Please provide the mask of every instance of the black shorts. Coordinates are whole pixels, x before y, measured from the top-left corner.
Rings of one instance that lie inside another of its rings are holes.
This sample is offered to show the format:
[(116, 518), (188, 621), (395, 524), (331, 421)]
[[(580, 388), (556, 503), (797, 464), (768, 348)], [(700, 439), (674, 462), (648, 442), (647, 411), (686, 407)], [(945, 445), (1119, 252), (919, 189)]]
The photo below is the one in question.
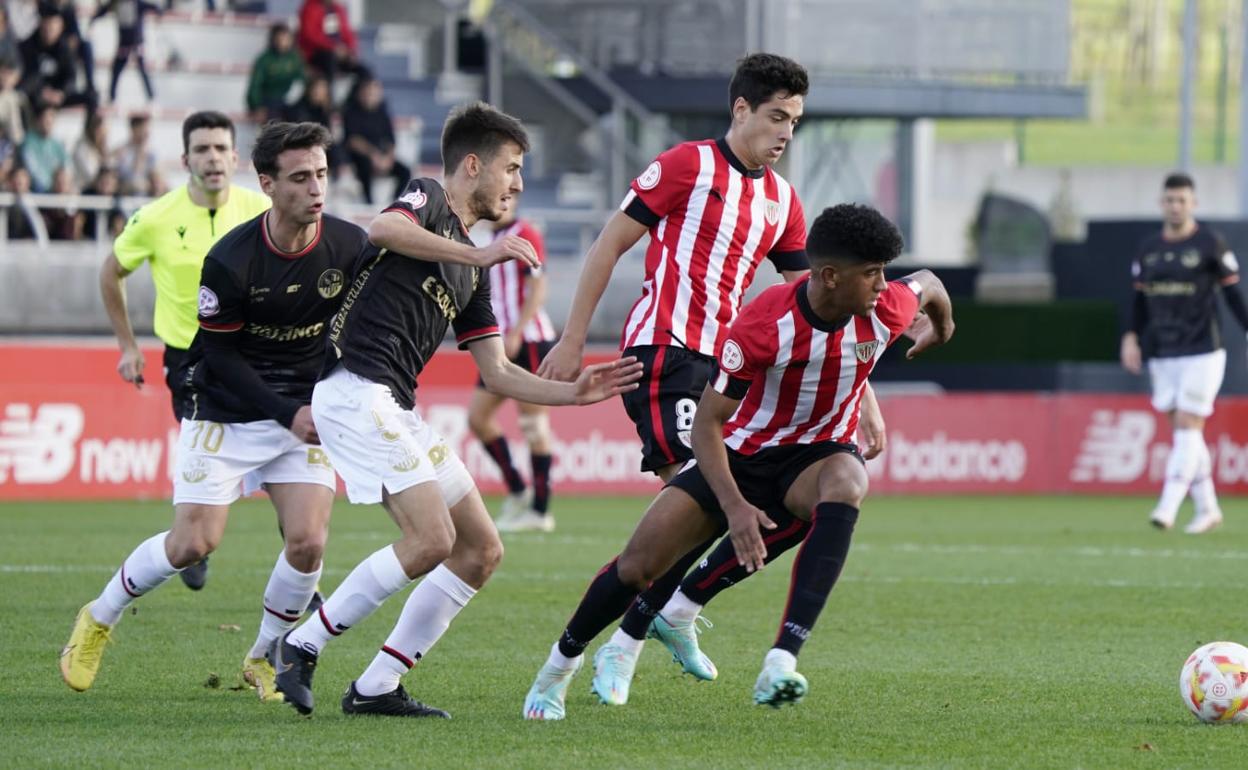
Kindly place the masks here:
[[(524, 341), (516, 355), (510, 361), (530, 373), (536, 374), (541, 362), (554, 346), (554, 341), (546, 341), (534, 342)], [(477, 383), (478, 388), (485, 388), (483, 380), (479, 377)]]
[[(745, 500), (764, 512), (788, 515), (783, 501), (787, 492), (803, 471), (812, 465), (834, 454), (847, 453), (864, 462), (856, 445), (827, 441), (811, 444), (782, 445), (763, 449), (752, 455), (742, 455), (728, 448), (730, 470)], [(667, 484), (687, 492), (711, 516), (723, 521), (724, 515), (717, 498), (698, 465), (692, 465), (679, 473)]]
[(716, 364), (714, 359), (681, 347), (669, 346), (637, 346), (624, 349), (622, 356), (637, 356), (644, 366), (643, 375), (636, 389), (621, 395), (626, 412), (635, 426), (642, 445), (641, 471), (652, 472), (675, 463), (683, 463), (693, 457), (690, 436), (696, 406)]
[(189, 397), (185, 369), (188, 350), (166, 346), (163, 355), (163, 362), (165, 381), (171, 393), (172, 409), (176, 420), (180, 422), (189, 411), (187, 401)]

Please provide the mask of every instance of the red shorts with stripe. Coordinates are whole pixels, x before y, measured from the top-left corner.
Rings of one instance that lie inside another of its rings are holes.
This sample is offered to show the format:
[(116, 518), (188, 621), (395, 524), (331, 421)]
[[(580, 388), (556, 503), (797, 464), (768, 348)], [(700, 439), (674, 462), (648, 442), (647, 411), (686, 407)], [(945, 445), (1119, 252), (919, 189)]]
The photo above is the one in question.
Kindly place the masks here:
[[(750, 455), (743, 455), (727, 448), (730, 472), (745, 500), (774, 518), (777, 514), (786, 518), (789, 514), (782, 503), (790, 487), (808, 467), (832, 455), (850, 453), (862, 463), (862, 458), (856, 445), (826, 441), (805, 445), (794, 444), (769, 447)], [(713, 518), (724, 521), (725, 517), (717, 498), (698, 465), (689, 464), (667, 484), (687, 492)]]
[[(541, 362), (553, 347), (555, 342), (551, 341), (530, 342), (525, 340), (515, 356), (509, 360), (529, 373), (536, 373)], [(478, 388), (485, 388), (483, 380), (479, 377), (477, 383)]]
[(636, 356), (644, 365), (643, 376), (635, 390), (622, 394), (623, 403), (642, 443), (641, 471), (650, 473), (671, 464), (682, 464), (693, 457), (690, 435), (696, 406), (716, 364), (714, 359), (681, 347), (652, 345), (628, 347), (623, 351), (622, 356)]

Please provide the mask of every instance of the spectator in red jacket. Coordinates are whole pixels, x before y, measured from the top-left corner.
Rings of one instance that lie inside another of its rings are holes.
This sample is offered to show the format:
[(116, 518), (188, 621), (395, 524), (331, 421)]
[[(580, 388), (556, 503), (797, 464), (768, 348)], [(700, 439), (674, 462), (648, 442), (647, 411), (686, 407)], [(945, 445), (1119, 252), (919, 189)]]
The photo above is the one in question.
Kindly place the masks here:
[(360, 69), (356, 36), (350, 25), (346, 8), (335, 0), (305, 0), (300, 12), (300, 26), (298, 34), (298, 45), (307, 63), (332, 82), (338, 71), (357, 73)]

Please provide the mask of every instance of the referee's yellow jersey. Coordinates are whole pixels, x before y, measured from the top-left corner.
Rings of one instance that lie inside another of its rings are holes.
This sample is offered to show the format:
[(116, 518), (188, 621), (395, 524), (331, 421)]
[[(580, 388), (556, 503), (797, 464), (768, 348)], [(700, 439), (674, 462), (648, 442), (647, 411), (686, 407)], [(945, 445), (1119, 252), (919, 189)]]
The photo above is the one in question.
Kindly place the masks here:
[(227, 203), (219, 209), (210, 209), (197, 205), (191, 200), (187, 186), (182, 185), (140, 208), (129, 220), (123, 231), (114, 241), (113, 250), (118, 263), (128, 271), (134, 271), (146, 260), (150, 261), (156, 296), (154, 312), (154, 332), (168, 347), (188, 349), (197, 330), (198, 294), (202, 265), (207, 253), (219, 238), (238, 225), (250, 220), (270, 207), (270, 199), (263, 194), (234, 185), (230, 187)]

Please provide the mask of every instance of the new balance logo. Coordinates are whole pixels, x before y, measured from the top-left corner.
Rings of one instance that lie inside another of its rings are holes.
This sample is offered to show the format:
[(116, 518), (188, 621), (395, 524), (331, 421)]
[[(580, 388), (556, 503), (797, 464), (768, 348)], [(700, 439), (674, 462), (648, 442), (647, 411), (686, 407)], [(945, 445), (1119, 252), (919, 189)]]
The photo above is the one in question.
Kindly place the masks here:
[(52, 484), (62, 481), (73, 467), (76, 459), (76, 444), (82, 433), (85, 421), (83, 411), (78, 405), (70, 403), (50, 403), (38, 405), (14, 402), (6, 405), (0, 420), (0, 485), (11, 480), (21, 484)]
[(1126, 483), (1138, 479), (1147, 468), (1148, 451), (1156, 430), (1156, 423), (1153, 413), (1141, 410), (1127, 410), (1119, 411), (1106, 409), (1095, 411), (1087, 428), (1080, 450), (1070, 474), (1071, 481), (1085, 483), (1095, 482)]

